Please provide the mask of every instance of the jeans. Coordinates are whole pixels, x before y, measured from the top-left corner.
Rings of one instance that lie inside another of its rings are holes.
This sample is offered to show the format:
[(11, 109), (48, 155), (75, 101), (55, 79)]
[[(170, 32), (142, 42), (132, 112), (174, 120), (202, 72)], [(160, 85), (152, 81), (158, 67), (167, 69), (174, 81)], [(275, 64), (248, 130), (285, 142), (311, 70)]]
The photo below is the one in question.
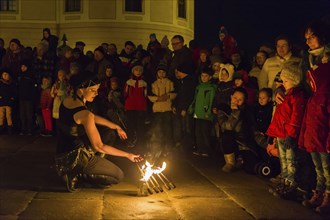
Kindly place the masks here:
[(330, 193), (330, 156), (328, 153), (318, 152), (312, 152), (310, 153), (314, 164), (317, 177), (316, 190), (320, 191), (324, 191), (324, 190), (328, 193)]
[(297, 167), (296, 154), (295, 149), (289, 148), (291, 149), (286, 149), (285, 144), (285, 139), (283, 139), (277, 138), (277, 142), (279, 151), (279, 155), (281, 167), (281, 175), (285, 180), (291, 184), (296, 184), (296, 175)]
[(34, 118), (33, 120), (34, 112), (33, 101), (27, 101), (21, 100), (19, 104), (20, 113), (21, 121), (21, 128), (22, 132), (32, 132), (34, 124)]
[(195, 131), (196, 145), (197, 149), (203, 153), (210, 153), (211, 151), (211, 135), (212, 121), (208, 120), (200, 119), (195, 119)]
[(13, 125), (12, 118), (12, 107), (8, 106), (0, 106), (0, 126), (3, 126), (4, 125), (4, 121), (6, 117), (8, 127)]

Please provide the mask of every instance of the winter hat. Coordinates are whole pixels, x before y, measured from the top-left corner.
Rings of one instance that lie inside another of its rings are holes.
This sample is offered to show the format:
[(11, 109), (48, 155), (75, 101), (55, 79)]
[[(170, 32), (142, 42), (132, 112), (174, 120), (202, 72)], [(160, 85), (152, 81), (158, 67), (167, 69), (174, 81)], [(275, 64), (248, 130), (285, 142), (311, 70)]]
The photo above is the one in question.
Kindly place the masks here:
[(214, 72), (212, 68), (208, 67), (204, 67), (204, 69), (203, 67), (200, 73), (205, 73), (209, 75), (209, 76), (213, 76), (214, 74)]
[(280, 74), (281, 79), (283, 80), (283, 78), (287, 79), (292, 80), (292, 81), (294, 85), (298, 85), (301, 81), (302, 72), (300, 67), (296, 65), (285, 64)]
[(16, 43), (19, 47), (21, 45), (20, 41), (16, 38), (12, 38), (14, 39), (11, 39), (9, 44), (13, 42), (14, 43)]
[(137, 61), (133, 63), (131, 69), (132, 74), (133, 72), (133, 70), (137, 67), (141, 67), (143, 71), (143, 66), (141, 62)]
[(245, 85), (248, 81), (248, 73), (244, 70), (240, 70), (236, 72), (233, 74), (233, 80), (238, 79), (242, 79)]
[[(222, 70), (226, 70), (227, 71), (229, 76), (228, 81), (232, 79), (234, 72), (234, 66), (232, 64), (228, 63), (226, 64), (221, 64), (220, 67), (221, 68), (220, 71), (221, 74)], [(220, 78), (220, 73), (219, 76)]]
[(221, 26), (219, 31), (219, 35), (220, 34), (228, 35), (228, 32), (224, 26)]
[(208, 58), (210, 58), (211, 64), (212, 65), (217, 62), (221, 64), (224, 63), (224, 58), (223, 60), (220, 56), (212, 55)]
[(165, 62), (160, 62), (157, 67), (156, 71), (161, 70), (165, 70), (163, 71), (168, 72), (168, 67)]
[(111, 83), (119, 83), (119, 81), (118, 77), (112, 77), (110, 80)]
[(24, 65), (29, 69), (30, 68), (32, 64), (30, 60), (25, 60), (27, 59), (23, 60), (20, 62), (21, 67), (23, 65)]
[(162, 38), (161, 42), (161, 46), (164, 47), (168, 47), (169, 45), (169, 41), (167, 37), (167, 35), (166, 35)]
[(190, 75), (192, 72), (192, 65), (186, 62), (184, 63), (182, 63), (178, 65), (176, 69), (177, 69), (177, 71)]
[(151, 34), (150, 34), (149, 38), (153, 38), (156, 39), (156, 35), (157, 34), (153, 33)]

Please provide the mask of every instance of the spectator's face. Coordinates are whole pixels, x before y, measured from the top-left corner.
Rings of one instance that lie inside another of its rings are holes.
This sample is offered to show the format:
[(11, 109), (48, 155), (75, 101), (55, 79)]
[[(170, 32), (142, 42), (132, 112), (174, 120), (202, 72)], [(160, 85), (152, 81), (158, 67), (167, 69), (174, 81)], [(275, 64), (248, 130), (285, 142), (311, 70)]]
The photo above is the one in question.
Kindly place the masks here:
[(240, 63), (241, 61), (241, 57), (239, 53), (235, 53), (231, 55), (231, 61), (234, 63)]
[(280, 78), (283, 80), (283, 83), (282, 83), (286, 91), (287, 91), (295, 86), (293, 81), (290, 79), (283, 77)]
[(58, 80), (63, 81), (65, 74), (63, 70), (59, 70), (57, 75), (58, 79)]
[(221, 55), (221, 51), (220, 47), (216, 46), (217, 47), (213, 47), (212, 50), (212, 54), (215, 55)]
[(132, 72), (134, 76), (138, 77), (142, 76), (143, 72), (143, 68), (141, 66), (138, 66), (134, 67), (134, 68)]
[(166, 71), (160, 69), (160, 70), (157, 71), (157, 75), (159, 79), (162, 79), (166, 77)]
[(26, 69), (28, 69), (26, 65), (21, 65), (21, 71), (24, 72), (28, 70)]
[(131, 45), (126, 45), (124, 49), (125, 53), (129, 55), (131, 55), (134, 51), (134, 47)]
[(220, 35), (219, 33), (219, 37), (220, 41), (223, 41), (225, 37), (225, 34), (221, 33)]
[(70, 59), (73, 55), (72, 50), (67, 50), (69, 51), (66, 51), (64, 55), (66, 57), (64, 58)]
[(288, 42), (286, 40), (280, 39), (282, 40), (278, 40), (277, 43), (276, 47), (277, 53), (280, 57), (284, 57), (290, 52), (290, 48)]
[(219, 72), (221, 68), (220, 65), (222, 64), (218, 62), (216, 62), (212, 65), (212, 69), (216, 72)]
[(243, 93), (236, 91), (231, 97), (231, 106), (236, 106), (238, 107), (243, 105), (245, 101), (245, 97)]
[(79, 44), (75, 47), (78, 48), (82, 53), (84, 50), (84, 46), (80, 44)]
[(210, 74), (205, 73), (201, 73), (200, 79), (201, 77), (201, 82), (205, 83), (210, 81), (212, 77), (213, 76), (208, 75)]
[(9, 46), (9, 49), (13, 52), (17, 51), (19, 47), (15, 42), (11, 42)]
[(103, 53), (97, 50), (94, 52), (94, 58), (96, 61), (100, 61), (104, 56)]
[(235, 78), (234, 83), (236, 87), (240, 87), (243, 86), (243, 80), (239, 78), (237, 79), (236, 80)]
[(47, 39), (49, 38), (49, 33), (46, 31), (44, 31), (43, 34), (44, 38)]
[(111, 77), (113, 72), (111, 68), (106, 68), (105, 74), (107, 77)]
[(179, 38), (173, 38), (171, 41), (172, 47), (174, 51), (176, 51), (182, 49), (183, 45), (183, 41), (182, 43)]
[(108, 50), (109, 55), (113, 55), (117, 53), (117, 48), (113, 45), (109, 45)]
[(2, 75), (2, 79), (6, 81), (9, 81), (10, 80), (10, 76), (9, 73), (5, 72), (3, 72)]
[(42, 81), (43, 86), (44, 85), (48, 85), (50, 82), (48, 78), (43, 78)]
[(309, 28), (305, 34), (306, 43), (309, 47), (312, 50), (320, 48), (321, 46), (319, 42), (319, 40)]
[(111, 82), (111, 84), (110, 85), (112, 90), (114, 90), (118, 89), (118, 83), (116, 82)]
[(200, 58), (201, 62), (205, 63), (207, 58), (207, 55), (205, 53), (201, 53), (200, 56)]
[(229, 72), (228, 74), (227, 70), (223, 69), (220, 74), (220, 81), (226, 81), (229, 77)]
[(258, 66), (263, 66), (263, 65), (267, 58), (266, 57), (264, 53), (260, 52), (259, 51), (256, 55), (256, 62)]
[(261, 106), (265, 106), (266, 105), (271, 101), (271, 96), (270, 98), (266, 92), (260, 92), (258, 96), (258, 101)]

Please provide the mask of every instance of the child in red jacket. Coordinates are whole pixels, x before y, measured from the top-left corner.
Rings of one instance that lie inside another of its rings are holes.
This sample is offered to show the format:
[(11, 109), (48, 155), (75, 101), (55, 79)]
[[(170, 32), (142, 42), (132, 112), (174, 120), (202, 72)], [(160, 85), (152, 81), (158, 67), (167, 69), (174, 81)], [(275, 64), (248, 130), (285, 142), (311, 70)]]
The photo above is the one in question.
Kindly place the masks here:
[(44, 122), (44, 131), (42, 132), (41, 133), (42, 136), (52, 136), (53, 127), (52, 124), (52, 109), (53, 99), (51, 95), (51, 79), (45, 76), (42, 79), (41, 89), (40, 102), (40, 107), (41, 109)]
[(279, 185), (275, 187), (275, 191), (271, 191), (274, 195), (285, 199), (289, 199), (294, 197), (298, 183), (296, 178), (297, 168), (297, 160), (296, 156), (297, 152), (297, 141), (299, 134), (307, 100), (305, 94), (303, 87), (297, 85), (301, 82), (301, 69), (287, 62), (283, 68), (280, 76), (283, 81), (283, 85), (285, 89), (285, 94), (284, 101), (280, 104), (277, 105), (272, 121), (266, 133), (268, 136), (277, 138), (277, 142), (281, 167), (281, 176), (283, 179)]

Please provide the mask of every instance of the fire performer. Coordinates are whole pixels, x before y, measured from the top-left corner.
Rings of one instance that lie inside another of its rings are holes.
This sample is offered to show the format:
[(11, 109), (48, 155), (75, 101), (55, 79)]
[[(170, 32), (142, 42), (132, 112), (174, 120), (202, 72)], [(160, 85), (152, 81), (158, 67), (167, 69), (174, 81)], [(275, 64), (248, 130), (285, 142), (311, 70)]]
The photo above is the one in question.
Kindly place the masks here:
[(100, 85), (96, 77), (91, 73), (79, 73), (70, 79), (70, 84), (73, 88), (73, 94), (65, 99), (61, 105), (59, 111), (59, 118), (58, 122), (59, 128), (57, 151), (55, 160), (58, 173), (65, 180), (68, 191), (73, 192), (77, 190), (79, 180), (84, 180), (94, 185), (101, 186), (107, 186), (119, 183), (122, 179), (124, 175), (122, 170), (117, 166), (105, 158), (101, 157), (96, 153), (106, 154), (128, 158), (131, 162), (138, 162), (144, 159), (138, 155), (123, 151), (102, 142), (99, 132), (96, 127), (96, 124), (116, 130), (118, 135), (121, 139), (127, 139), (126, 132), (119, 126), (99, 116), (95, 115), (86, 108), (85, 104), (94, 100)]

